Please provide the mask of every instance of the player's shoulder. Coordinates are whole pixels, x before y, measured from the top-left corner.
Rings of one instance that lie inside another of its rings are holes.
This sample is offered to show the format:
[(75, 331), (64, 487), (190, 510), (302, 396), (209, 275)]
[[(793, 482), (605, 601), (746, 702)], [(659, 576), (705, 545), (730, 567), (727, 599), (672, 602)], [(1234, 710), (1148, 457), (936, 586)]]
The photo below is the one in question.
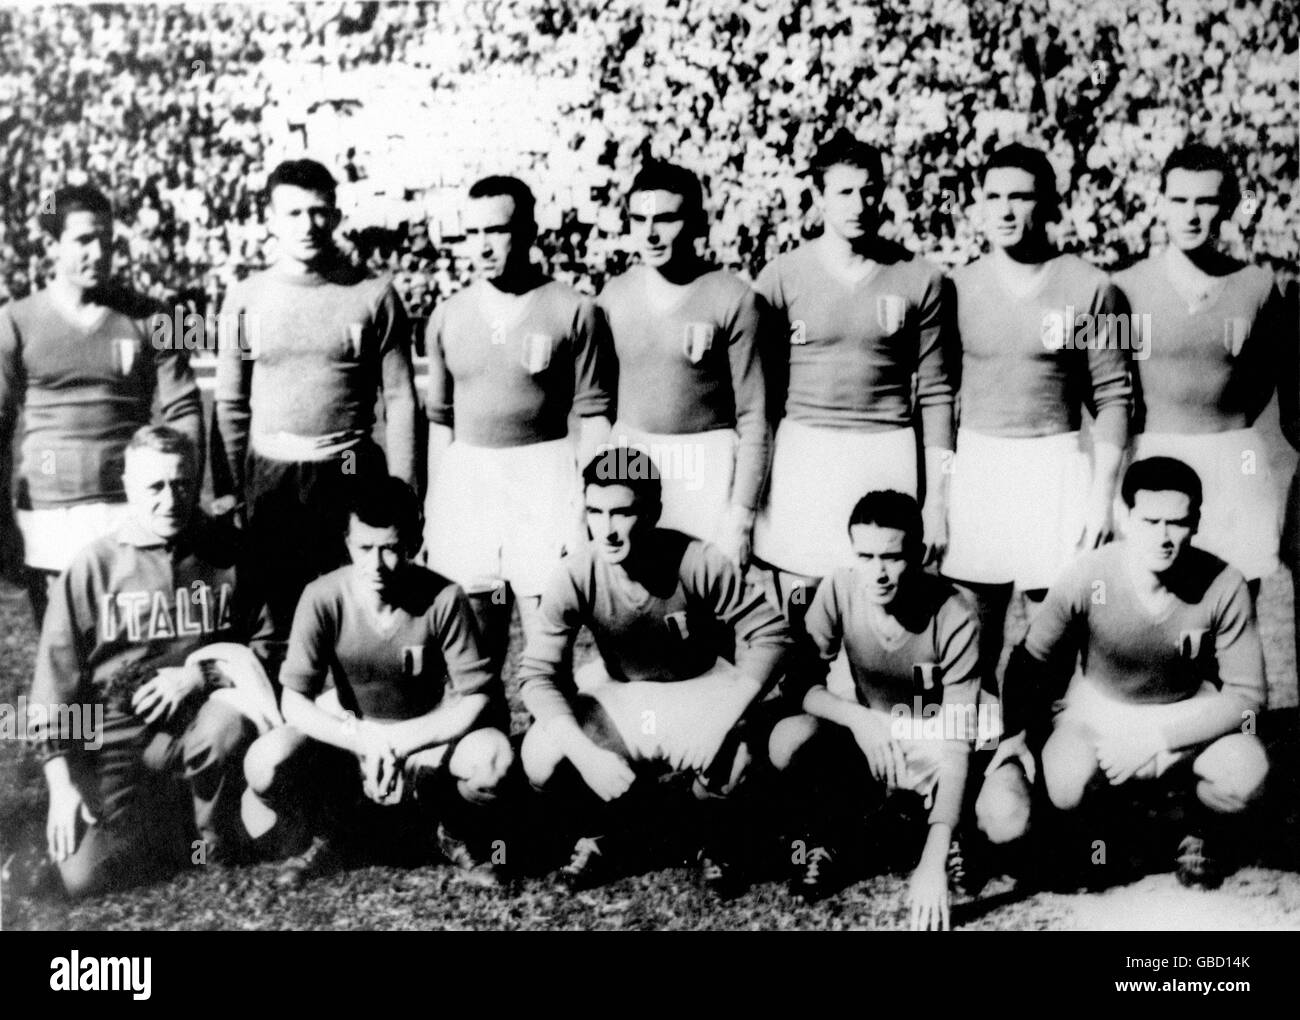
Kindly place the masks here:
[(1218, 602), (1232, 597), (1238, 590), (1247, 591), (1248, 587), (1244, 574), (1237, 568), (1210, 552), (1195, 546), (1187, 546), (1179, 558), (1177, 577), (1173, 584), (1181, 600), (1190, 604), (1196, 604), (1208, 600)]
[(402, 606), (411, 616), (422, 616), (435, 609), (449, 607), (461, 601), (466, 594), (462, 586), (438, 572), (417, 564), (407, 564), (401, 595)]
[(113, 312), (132, 320), (144, 320), (156, 315), (168, 315), (167, 305), (161, 300), (140, 292), (130, 287), (118, 284), (105, 289), (100, 299), (101, 304)]
[(1144, 281), (1149, 280), (1158, 269), (1158, 259), (1155, 253), (1150, 253), (1145, 256), (1124, 262), (1112, 270), (1111, 275), (1112, 281), (1126, 291), (1133, 290)]
[(641, 285), (648, 270), (643, 265), (634, 264), (623, 271), (608, 278), (602, 287), (596, 299), (599, 304), (607, 307), (612, 304), (624, 300), (637, 286)]
[(986, 253), (978, 256), (974, 259), (952, 269), (948, 275), (956, 287), (964, 289), (983, 282), (988, 276), (991, 269), (991, 256)]
[(341, 605), (347, 599), (349, 566), (341, 566), (312, 580), (304, 587), (300, 602), (320, 607)]
[(919, 586), (922, 603), (935, 618), (955, 626), (968, 621), (978, 622), (978, 608), (975, 598), (971, 592), (944, 578), (922, 572)]
[(1084, 287), (1099, 288), (1106, 286), (1110, 280), (1110, 274), (1075, 252), (1060, 252), (1051, 259), (1053, 269), (1063, 278)]
[(666, 566), (676, 564), (679, 574), (684, 578), (688, 576), (704, 580), (711, 580), (730, 570), (735, 571), (735, 566), (720, 547), (711, 542), (668, 528), (656, 528), (652, 534), (656, 560)]
[(915, 252), (894, 241), (887, 241), (876, 251), (876, 258), (885, 268), (888, 273), (896, 278), (900, 278), (920, 288), (927, 288), (941, 281), (946, 275), (944, 268), (938, 263), (923, 255)]
[(816, 272), (820, 262), (816, 240), (806, 241), (779, 253), (769, 260), (759, 274), (758, 280), (760, 284), (777, 277), (784, 279), (796, 279), (807, 273)]
[(1247, 263), (1230, 276), (1229, 284), (1250, 295), (1262, 303), (1274, 290), (1280, 287), (1277, 275), (1271, 268), (1259, 264)]

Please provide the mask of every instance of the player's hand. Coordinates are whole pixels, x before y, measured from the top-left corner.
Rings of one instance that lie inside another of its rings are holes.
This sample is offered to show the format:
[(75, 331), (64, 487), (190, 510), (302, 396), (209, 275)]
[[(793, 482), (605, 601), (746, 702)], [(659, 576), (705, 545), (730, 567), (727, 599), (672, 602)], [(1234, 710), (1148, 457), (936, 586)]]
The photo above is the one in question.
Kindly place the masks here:
[(395, 793), (400, 775), (401, 763), (394, 750), (383, 727), (370, 721), (363, 720), (358, 724), (355, 741), (355, 750), (361, 762), (364, 792), (375, 803), (387, 803)]
[(731, 505), (725, 513), (719, 527), (718, 545), (742, 572), (746, 568), (752, 552), (752, 535), (755, 519), (755, 511), (741, 507)]
[(1144, 727), (1132, 727), (1099, 737), (1096, 747), (1098, 762), (1111, 785), (1119, 785), (1127, 781), (1160, 752), (1168, 748), (1157, 729)]
[(90, 811), (80, 791), (74, 783), (65, 782), (51, 787), (46, 829), (48, 852), (51, 860), (57, 863), (64, 861), (74, 853), (79, 845), (84, 826), (95, 824), (96, 819)]
[(950, 898), (947, 873), (943, 864), (933, 865), (922, 863), (914, 872), (909, 884), (908, 901), (910, 912), (910, 926), (913, 931), (950, 930), (949, 902)]
[(635, 773), (627, 762), (619, 754), (594, 746), (572, 761), (586, 785), (604, 801), (608, 802), (619, 798), (629, 790), (635, 780)]
[(168, 720), (190, 695), (202, 689), (205, 683), (200, 669), (196, 666), (161, 667), (154, 677), (139, 688), (132, 697), (132, 708), (134, 713), (149, 725)]
[(864, 713), (852, 727), (853, 734), (866, 759), (873, 778), (885, 784), (887, 789), (895, 789), (906, 773), (906, 764), (901, 745), (892, 738), (887, 724), (874, 714)]
[(1004, 764), (1013, 761), (1019, 762), (1025, 774), (1027, 782), (1032, 786), (1036, 776), (1036, 764), (1033, 754), (1029, 749), (1025, 732), (1020, 732), (1000, 740), (986, 769), (984, 775), (989, 776)]
[(922, 510), (923, 534), (923, 566), (930, 566), (939, 563), (946, 551), (948, 541), (948, 532), (947, 509), (935, 501), (927, 500)]
[(1114, 532), (1113, 517), (1113, 503), (1109, 500), (1094, 499), (1090, 501), (1085, 513), (1084, 524), (1078, 546), (1083, 551), (1097, 548), (1111, 541)]

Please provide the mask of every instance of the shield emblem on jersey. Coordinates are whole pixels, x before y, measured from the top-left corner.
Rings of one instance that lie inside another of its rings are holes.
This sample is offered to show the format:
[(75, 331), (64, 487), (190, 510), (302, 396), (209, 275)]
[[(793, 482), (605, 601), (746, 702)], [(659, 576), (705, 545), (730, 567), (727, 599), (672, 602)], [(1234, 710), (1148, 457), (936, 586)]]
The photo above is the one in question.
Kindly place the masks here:
[(423, 674), (424, 666), (424, 648), (422, 645), (402, 646), (403, 676), (408, 679), (416, 678)]
[(536, 333), (529, 333), (524, 338), (521, 354), (521, 363), (525, 370), (531, 374), (536, 374), (545, 370), (549, 366), (552, 350), (552, 342), (550, 337), (544, 334)]
[(678, 611), (667, 614), (664, 619), (668, 628), (678, 640), (687, 640), (690, 634), (686, 612)]
[(701, 361), (712, 345), (713, 335), (713, 324), (702, 322), (689, 322), (683, 328), (683, 351), (688, 360), (693, 364), (697, 364)]
[(133, 339), (121, 338), (114, 341), (117, 365), (121, 375), (126, 376), (131, 374), (137, 351), (137, 342)]
[(926, 662), (924, 663), (915, 663), (913, 668), (914, 676), (914, 685), (920, 687), (927, 692), (933, 689), (938, 681), (940, 671), (937, 663)]
[(1201, 657), (1205, 649), (1206, 638), (1209, 633), (1208, 629), (1191, 629), (1180, 632), (1178, 644), (1180, 657), (1187, 661), (1195, 661)]
[(1239, 355), (1248, 333), (1249, 323), (1245, 317), (1230, 317), (1224, 320), (1223, 344), (1229, 355), (1235, 358)]
[(897, 295), (889, 294), (877, 296), (876, 311), (878, 324), (883, 333), (892, 334), (901, 329), (904, 323), (906, 307), (903, 298)]

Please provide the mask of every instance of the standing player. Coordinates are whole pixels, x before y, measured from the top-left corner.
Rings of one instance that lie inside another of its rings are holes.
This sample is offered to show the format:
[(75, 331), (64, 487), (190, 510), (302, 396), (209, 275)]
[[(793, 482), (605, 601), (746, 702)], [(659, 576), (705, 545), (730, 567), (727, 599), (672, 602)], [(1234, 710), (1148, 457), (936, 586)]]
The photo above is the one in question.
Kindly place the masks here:
[[(459, 586), (411, 562), (420, 535), (419, 501), (403, 481), (386, 477), (354, 493), (346, 523), (346, 544), (351, 563), (308, 584), (295, 616), (289, 654), (280, 675), (286, 726), (270, 731), (253, 745), (244, 764), (248, 782), (242, 813), (250, 835), (265, 845), (310, 827), (316, 836), (305, 851), (289, 859), (276, 882), (290, 889), (337, 866), (339, 841), (368, 827), (356, 809), (368, 799), (382, 806), (403, 805), (452, 862), (471, 869), (479, 858), (466, 838), (467, 817), (491, 803), (513, 757), (508, 740), (493, 724), (505, 724), (504, 697), (480, 650), (471, 610)], [(332, 676), (338, 701), (316, 701)]]
[[(191, 843), (163, 812), (162, 787), (178, 775), (189, 781), (194, 819), (207, 863), (230, 856), (238, 847), (239, 763), (257, 731), (230, 703), (207, 697), (213, 688), (205, 674), (184, 664), (191, 652), (216, 641), (248, 639), (249, 622), (235, 601), (235, 554), (230, 535), (197, 514), (197, 454), (189, 439), (169, 427), (151, 426), (136, 431), (125, 450), (124, 484), (129, 514), (116, 530), (79, 550), (53, 590), (38, 649), (30, 702), (43, 708), (44, 725), (37, 726), (49, 791), (48, 844), (69, 895), (81, 896), (138, 881), (165, 861), (191, 857)], [(90, 744), (85, 733), (79, 747), (60, 726), (69, 710), (89, 704), (102, 708), (102, 727)]]
[[(44, 614), (48, 589), (80, 548), (114, 529), (128, 514), (121, 481), (125, 448), (133, 433), (151, 420), (152, 403), (157, 393), (162, 419), (202, 449), (202, 411), (199, 393), (184, 349), (157, 349), (150, 343), (152, 304), (112, 283), (113, 223), (110, 201), (93, 187), (77, 186), (58, 189), (39, 223), (49, 237), (54, 276), (48, 288), (0, 309), (0, 575), (26, 583), (38, 626)], [(15, 526), (11, 455), (13, 430), (20, 411), (25, 412)]]
[[(524, 739), (521, 756), (528, 779), (574, 813), (580, 836), (562, 878), (574, 889), (597, 885), (622, 869), (640, 823), (655, 766), (694, 773), (694, 792), (699, 799), (733, 796), (750, 754), (738, 725), (748, 709), (771, 686), (788, 644), (788, 633), (778, 613), (759, 596), (748, 595), (738, 568), (716, 547), (678, 532), (655, 528), (660, 512), (660, 483), (649, 455), (616, 447), (600, 453), (583, 471), (589, 545), (566, 556), (542, 600), (542, 622), (526, 647), (520, 671), (522, 699), (535, 720)], [(713, 830), (702, 855), (705, 881), (725, 895), (737, 886), (737, 839), (744, 831), (733, 809), (713, 803)], [(591, 630), (600, 658), (569, 675), (570, 651), (581, 627)]]
[[(1075, 256), (1055, 251), (1047, 239), (1047, 224), (1060, 217), (1054, 171), (1042, 152), (1014, 143), (996, 151), (980, 171), (981, 211), (991, 252), (953, 273), (961, 351), (960, 424), (949, 501), (949, 542), (941, 572), (972, 592), (980, 613), (983, 679), (991, 695), (995, 690), (1007, 610), (1017, 588), (1035, 605), (1080, 549), (1090, 549), (1109, 539), (1119, 468), (1127, 439), (1131, 390), (1126, 352), (1110, 331), (1122, 312), (1121, 299), (1104, 273)], [(1092, 479), (1079, 434), (1084, 406), (1094, 414)]]
[[(1136, 362), (1140, 398), (1135, 457), (1166, 455), (1185, 460), (1204, 483), (1205, 503), (1197, 533), (1197, 544), (1241, 570), (1257, 593), (1260, 580), (1277, 569), (1281, 519), (1278, 489), (1269, 466), (1268, 448), (1254, 424), (1271, 399), (1280, 372), (1297, 343), (1297, 323), (1274, 274), (1262, 267), (1244, 264), (1218, 250), (1219, 228), (1234, 211), (1240, 198), (1236, 173), (1227, 154), (1197, 143), (1173, 151), (1163, 167), (1160, 212), (1168, 237), (1168, 247), (1117, 275), (1116, 281), (1129, 297), (1136, 320), (1150, 324), (1151, 335), (1144, 337), (1144, 360)], [(1295, 392), (1280, 391), (1285, 420), (1287, 401), (1295, 402)]]
[(754, 552), (783, 611), (797, 628), (817, 581), (853, 555), (842, 524), (864, 491), (892, 489), (916, 495), (919, 489), (915, 421), (919, 410), (925, 489), (923, 513), (928, 563), (944, 545), (946, 482), (943, 467), (953, 448), (953, 397), (955, 366), (944, 319), (949, 310), (941, 271), (878, 235), (885, 182), (880, 151), (840, 130), (815, 152), (812, 168), (825, 228), (818, 238), (774, 259), (760, 274), (756, 288), (785, 319), (786, 334), (775, 334), (768, 366), (773, 392), (769, 404), (780, 419), (766, 500), (756, 526)]
[(236, 497), (242, 499), (249, 529), (250, 581), (266, 599), (276, 641), (286, 640), (297, 600), (307, 581), (338, 565), (336, 508), (345, 504), (352, 490), (385, 475), (384, 455), (371, 438), (377, 394), (383, 391), (388, 471), (412, 484), (415, 476), (415, 395), (410, 353), (410, 324), (390, 281), (348, 263), (333, 242), (340, 215), (335, 203), (335, 181), (326, 168), (308, 159), (277, 165), (267, 182), (269, 225), (278, 242), (274, 265), (232, 287), (222, 312), (222, 324), (239, 323), (238, 335), (222, 335), (217, 374), (216, 411)]
[(659, 467), (663, 488), (663, 525), (715, 544), (743, 570), (749, 556), (755, 509), (766, 472), (770, 443), (765, 411), (765, 388), (758, 344), (762, 319), (758, 297), (743, 279), (702, 261), (694, 246), (707, 232), (700, 181), (692, 172), (676, 165), (652, 160), (633, 179), (629, 197), (630, 236), (641, 262), (607, 284), (598, 299), (612, 332), (618, 371), (616, 441), (648, 450)]
[[(1046, 792), (1056, 809), (1073, 813), (1096, 788), (1162, 777), (1186, 790), (1190, 831), (1179, 847), (1177, 878), (1185, 885), (1215, 888), (1232, 869), (1232, 832), (1244, 811), (1260, 796), (1269, 765), (1251, 723), (1264, 708), (1266, 696), (1262, 649), (1250, 595), (1242, 572), (1190, 543), (1198, 528), (1202, 484), (1191, 467), (1170, 457), (1137, 460), (1124, 475), (1121, 498), (1128, 511), (1122, 540), (1082, 555), (1053, 586), (1008, 666), (1006, 684), (1008, 738), (1000, 743), (990, 769), (1017, 758), (1032, 782), (1035, 769), (1028, 748), (1043, 739), (1041, 759)], [(1028, 815), (1029, 788), (984, 787), (976, 807), (981, 826), (1010, 836), (1008, 816), (1023, 830)], [(1061, 709), (1052, 717), (1052, 704), (1065, 692)]]
[(930, 804), (924, 840), (909, 892), (912, 926), (924, 930), (949, 928), (948, 854), (962, 809), (970, 748), (976, 739), (976, 704), (979, 691), (977, 618), (970, 600), (951, 585), (922, 571), (923, 527), (917, 501), (901, 492), (877, 491), (864, 496), (853, 509), (847, 528), (857, 564), (836, 569), (821, 585), (804, 621), (826, 669), (844, 648), (851, 674), (850, 690), (839, 694), (820, 682), (811, 685), (803, 700), (803, 713), (778, 722), (770, 738), (770, 758), (784, 780), (787, 822), (804, 840), (805, 853), (796, 858), (790, 890), (812, 901), (834, 890), (837, 878), (848, 869), (827, 818), (841, 812), (850, 826), (898, 790), (914, 810)]
[(488, 654), (499, 673), (509, 642), (510, 598), (500, 598), (502, 581), (519, 604), (525, 633), (530, 633), (540, 596), (566, 544), (572, 544), (580, 526), (578, 469), (567, 423), (572, 411), (582, 419), (578, 450), (584, 464), (608, 436), (610, 407), (606, 364), (609, 356), (593, 304), (569, 287), (547, 277), (528, 257), (536, 232), (533, 195), (524, 183), (510, 176), (482, 178), (470, 188), (466, 227), (468, 250), (479, 280), (437, 307), (425, 334), (429, 365), (427, 412), (431, 423), (425, 544), (430, 566), (468, 589)]

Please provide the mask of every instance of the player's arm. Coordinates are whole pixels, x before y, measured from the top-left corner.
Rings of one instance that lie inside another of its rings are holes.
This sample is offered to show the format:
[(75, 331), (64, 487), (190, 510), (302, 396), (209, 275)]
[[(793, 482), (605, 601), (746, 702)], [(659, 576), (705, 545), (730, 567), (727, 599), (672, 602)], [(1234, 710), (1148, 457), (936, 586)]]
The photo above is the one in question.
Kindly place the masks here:
[(56, 716), (50, 709), (84, 702), (82, 683), (98, 622), (95, 615), (96, 601), (90, 575), (79, 558), (59, 579), (50, 598), (37, 649), (30, 703), (47, 708), (34, 721), (29, 734), (42, 761), (49, 797), (46, 834), (50, 858), (60, 863), (76, 851), (85, 824), (94, 821), (68, 760), (81, 752), (75, 741), (51, 728)]
[(761, 352), (762, 332), (771, 327), (771, 317), (766, 310), (764, 300), (748, 287), (733, 313), (728, 328), (728, 353), (739, 442), (736, 455), (735, 473), (727, 514), (722, 530), (723, 551), (743, 570), (749, 558), (752, 533), (757, 505), (767, 472), (771, 449), (771, 434), (767, 417), (767, 399)]
[(613, 395), (614, 353), (608, 325), (603, 312), (590, 299), (584, 298), (580, 301), (571, 333), (574, 345), (575, 380), (573, 408), (579, 417), (578, 464), (583, 467), (594, 457), (599, 447), (608, 442), (611, 430)]
[(387, 459), (390, 474), (401, 479), (416, 490), (416, 418), (417, 404), (411, 355), (412, 324), (392, 285), (386, 288), (376, 308), (375, 319), (379, 337), (380, 373), (385, 412), (385, 435)]
[[(447, 696), (431, 711), (417, 718), (387, 726), (387, 733), (397, 759), (403, 759), (418, 750), (447, 743), (464, 735), (476, 726), (492, 699), (494, 687), (500, 681), (493, 675), (490, 659), (481, 650), (472, 610), (462, 589), (451, 584), (439, 594), (432, 612), (432, 624), (447, 667), (448, 687)], [(496, 696), (504, 698), (504, 691), (498, 691)]]
[(352, 753), (363, 759), (373, 755), (394, 757), (383, 729), (373, 722), (342, 719), (318, 707), (314, 699), (323, 691), (333, 654), (336, 627), (326, 604), (310, 587), (299, 600), (290, 634), (289, 651), (280, 673), (282, 687), (281, 709), (286, 723), (312, 739)]
[[(1087, 358), (1089, 407), (1096, 420), (1092, 432), (1093, 458), (1092, 483), (1085, 514), (1084, 530), (1080, 538), (1080, 546), (1085, 549), (1095, 548), (1109, 540), (1113, 532), (1113, 506), (1120, 478), (1123, 456), (1129, 437), (1129, 424), (1133, 401), (1129, 354), (1113, 336), (1108, 343), (1088, 342), (1085, 336), (1076, 345), (1076, 350), (1083, 348)], [(1115, 323), (1119, 315), (1127, 315), (1129, 307), (1122, 293), (1113, 284), (1107, 283), (1097, 289), (1092, 302), (1092, 321)]]
[(244, 318), (248, 313), (241, 300), (239, 285), (234, 285), (226, 296), (219, 319), (221, 324), (214, 396), (216, 422), (226, 456), (233, 493), (237, 501), (242, 503), (245, 496), (245, 466), (248, 449), (251, 414), (250, 397), (254, 365), (250, 338), (256, 331), (250, 330)]
[(765, 401), (766, 413), (770, 428), (774, 430), (783, 416), (788, 391), (790, 350), (790, 332), (793, 327), (780, 273), (779, 260), (775, 259), (767, 264), (753, 285), (762, 300), (760, 307), (767, 320), (759, 330), (758, 341), (766, 393)]
[(190, 440), (196, 453), (196, 485), (201, 488), (206, 464), (205, 428), (201, 395), (187, 351), (176, 336), (168, 347), (158, 351), (149, 340), (153, 332), (150, 320), (146, 319), (136, 326), (145, 333), (145, 346), (152, 356), (159, 409), (164, 422), (184, 435)]
[(705, 596), (717, 620), (732, 632), (734, 639), (734, 666), (746, 680), (745, 701), (736, 713), (737, 720), (751, 702), (763, 695), (775, 684), (788, 657), (793, 641), (783, 616), (767, 600), (760, 588), (746, 586), (741, 570), (714, 546), (701, 542), (688, 546), (684, 573), (690, 589)]
[(1252, 725), (1266, 704), (1267, 690), (1262, 646), (1253, 605), (1245, 579), (1238, 577), (1235, 584), (1226, 591), (1215, 610), (1215, 654), (1221, 687), (1214, 697), (1195, 697), (1173, 706), (1161, 706), (1170, 713), (1160, 728), (1164, 743), (1172, 751), (1201, 744)]
[(24, 399), (25, 383), (17, 332), (7, 309), (0, 309), (0, 577), (17, 579), (23, 568), (23, 554), (21, 538), (16, 521), (13, 498), (13, 464), (12, 451), (15, 426)]
[(947, 516), (948, 484), (955, 444), (955, 396), (959, 383), (960, 357), (955, 320), (955, 289), (948, 278), (936, 272), (930, 280), (917, 311), (919, 333), (916, 399), (921, 421), (926, 494), (922, 509), (926, 550), (926, 564), (939, 559), (947, 544)]
[[(802, 700), (803, 711), (815, 717), (845, 728), (851, 733), (863, 754), (874, 778), (891, 788), (897, 785), (905, 767), (901, 747), (893, 740), (888, 716), (852, 699), (840, 696), (828, 690), (825, 673), (810, 684)], [(836, 572), (822, 582), (805, 617), (805, 629), (818, 653), (824, 671), (840, 658), (844, 628), (847, 588), (845, 575)]]
[(453, 439), (453, 379), (446, 365), (441, 339), (445, 311), (443, 305), (439, 305), (430, 317), (426, 327), (425, 348), (428, 361), (428, 372), (426, 382), (426, 413), (429, 423), (427, 477), (428, 489), (425, 514), (427, 522), (431, 516), (432, 502), (435, 498), (437, 481), (443, 458)]

